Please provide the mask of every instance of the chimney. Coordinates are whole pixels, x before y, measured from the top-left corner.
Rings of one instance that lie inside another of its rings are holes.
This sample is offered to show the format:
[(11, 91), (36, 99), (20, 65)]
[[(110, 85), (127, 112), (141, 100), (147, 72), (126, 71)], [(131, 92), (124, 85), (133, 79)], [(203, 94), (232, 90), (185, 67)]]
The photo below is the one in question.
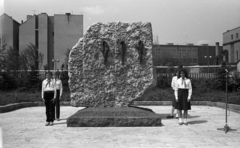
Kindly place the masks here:
[(21, 24), (23, 24), (23, 20), (21, 20)]
[(32, 16), (33, 15), (27, 15), (27, 20), (29, 20)]
[(216, 55), (217, 57), (220, 53), (219, 42), (216, 42), (216, 48), (215, 46)]

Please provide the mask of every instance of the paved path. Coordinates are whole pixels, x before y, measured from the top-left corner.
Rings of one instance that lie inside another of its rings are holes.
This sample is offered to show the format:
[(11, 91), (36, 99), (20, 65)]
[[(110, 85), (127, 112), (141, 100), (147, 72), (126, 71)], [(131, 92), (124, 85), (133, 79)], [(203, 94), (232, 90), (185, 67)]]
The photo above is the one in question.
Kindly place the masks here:
[[(68, 106), (69, 107), (61, 107), (61, 121), (56, 121), (54, 126), (44, 126), (45, 122), (45, 107), (36, 107), (24, 108), (10, 112), (0, 114), (0, 147), (9, 148), (81, 148), (95, 147), (110, 148), (116, 148), (140, 147), (144, 148), (149, 147), (153, 148), (160, 147), (173, 148), (171, 147), (182, 148), (187, 147), (194, 148), (198, 147), (213, 148), (236, 148), (240, 146), (240, 114), (231, 112), (228, 118), (228, 125), (232, 128), (238, 131), (228, 132), (226, 135), (224, 131), (217, 130), (217, 128), (222, 128), (225, 124), (225, 110), (220, 108), (204, 106), (192, 106), (192, 110), (189, 113), (189, 118), (188, 120), (190, 124), (187, 126), (184, 125), (180, 126), (177, 119), (162, 119), (163, 126), (159, 127), (80, 127), (76, 128), (70, 127), (66, 127), (66, 118), (82, 108), (80, 107), (77, 108)], [(165, 117), (170, 112), (171, 106), (146, 106), (155, 112), (164, 116)], [(3, 147), (1, 144), (2, 141)]]

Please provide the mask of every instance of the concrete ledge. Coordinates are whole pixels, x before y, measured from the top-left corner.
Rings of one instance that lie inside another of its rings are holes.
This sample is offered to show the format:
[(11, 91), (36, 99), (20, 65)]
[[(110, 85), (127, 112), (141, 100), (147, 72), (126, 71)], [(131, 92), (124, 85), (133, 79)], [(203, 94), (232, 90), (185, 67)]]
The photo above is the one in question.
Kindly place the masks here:
[[(172, 105), (172, 101), (135, 101), (134, 100), (133, 105), (138, 106), (156, 106), (161, 105), (159, 106), (163, 105), (161, 106), (168, 105)], [(212, 106), (221, 108), (225, 109), (226, 107), (226, 103), (219, 102), (203, 101), (191, 101), (191, 105), (202, 106)], [(235, 112), (240, 113), (240, 105), (232, 104), (228, 104), (228, 109), (231, 111)]]
[[(4, 106), (0, 106), (0, 113), (3, 113), (12, 111), (22, 108), (29, 107), (40, 106), (44, 106), (44, 105), (43, 101), (39, 101), (35, 102), (25, 102), (10, 104)], [(69, 106), (70, 104), (70, 102), (68, 101), (61, 101), (61, 106)]]
[(156, 114), (150, 109), (143, 108), (139, 107), (90, 107), (78, 111), (67, 119), (67, 127), (122, 127), (149, 126), (162, 126), (161, 120), (161, 116), (157, 114)]
[[(39, 102), (25, 102), (10, 104), (4, 106), (0, 106), (0, 113), (10, 112), (11, 111), (26, 107), (40, 106), (44, 106), (44, 103), (41, 101), (37, 101)], [(133, 104), (135, 106), (170, 106), (172, 105), (172, 101), (134, 101)], [(227, 104), (219, 102), (203, 101), (191, 101), (191, 104), (194, 105), (208, 106), (212, 106), (221, 108), (225, 109)], [(240, 113), (240, 105), (230, 104), (228, 104), (228, 109), (231, 111), (235, 112)], [(62, 101), (60, 102), (61, 106), (71, 106), (70, 103), (70, 101)]]

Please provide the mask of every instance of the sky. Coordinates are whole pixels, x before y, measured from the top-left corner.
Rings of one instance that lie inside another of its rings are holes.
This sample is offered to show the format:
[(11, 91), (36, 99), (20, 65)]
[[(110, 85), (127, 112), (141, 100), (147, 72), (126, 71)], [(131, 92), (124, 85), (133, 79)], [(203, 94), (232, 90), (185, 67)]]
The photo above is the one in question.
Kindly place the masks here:
[(172, 43), (180, 45), (184, 45), (188, 43), (192, 43), (196, 45), (206, 44), (213, 45), (218, 41), (222, 46), (223, 38), (223, 33), (229, 30), (236, 28), (240, 26), (240, 0), (0, 0), (0, 15), (6, 13), (19, 23), (23, 20), (26, 21), (26, 16), (35, 14), (46, 13), (50, 16), (57, 14), (63, 14), (67, 13), (78, 14), (82, 14), (84, 19), (84, 33), (90, 25), (97, 22), (107, 23), (108, 22), (116, 22), (118, 21), (130, 23), (135, 22), (151, 22), (155, 43), (157, 38), (159, 44), (163, 44)]

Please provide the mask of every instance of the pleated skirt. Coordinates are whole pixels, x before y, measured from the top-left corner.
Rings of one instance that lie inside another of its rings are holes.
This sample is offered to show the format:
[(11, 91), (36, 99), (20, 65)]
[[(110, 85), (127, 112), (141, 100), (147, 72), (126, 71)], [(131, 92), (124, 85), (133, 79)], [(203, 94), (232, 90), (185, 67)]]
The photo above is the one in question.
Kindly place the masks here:
[(191, 104), (189, 100), (189, 103), (187, 99), (188, 97), (188, 89), (178, 89), (178, 101), (176, 102), (175, 109), (182, 110), (191, 110)]

